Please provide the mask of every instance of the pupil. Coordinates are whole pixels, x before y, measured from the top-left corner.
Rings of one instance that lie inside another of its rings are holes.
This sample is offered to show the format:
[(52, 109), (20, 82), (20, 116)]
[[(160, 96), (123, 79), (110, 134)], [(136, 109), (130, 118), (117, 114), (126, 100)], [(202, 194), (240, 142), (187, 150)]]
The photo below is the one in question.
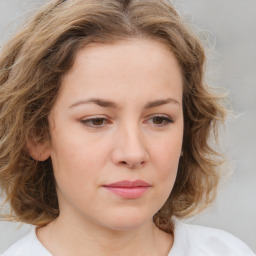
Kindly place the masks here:
[(93, 120), (94, 125), (101, 125), (103, 121), (103, 119), (99, 118)]
[(162, 124), (162, 120), (163, 121), (161, 117), (154, 117), (154, 123), (158, 124)]

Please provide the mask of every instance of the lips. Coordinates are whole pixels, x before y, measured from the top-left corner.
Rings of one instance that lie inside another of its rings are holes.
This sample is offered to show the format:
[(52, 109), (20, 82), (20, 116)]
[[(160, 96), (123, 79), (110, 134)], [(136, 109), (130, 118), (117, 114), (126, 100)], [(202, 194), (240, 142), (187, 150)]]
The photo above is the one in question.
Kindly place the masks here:
[(151, 185), (146, 182), (142, 180), (128, 181), (130, 180), (122, 180), (124, 181), (115, 182), (117, 183), (112, 183), (108, 185), (104, 185), (107, 187), (123, 187), (127, 188), (138, 187), (148, 187)]
[(106, 185), (103, 186), (105, 189), (123, 198), (130, 199), (135, 199), (140, 197), (152, 186), (146, 182), (142, 180), (131, 181), (127, 180), (122, 180), (124, 181), (121, 181), (113, 183)]

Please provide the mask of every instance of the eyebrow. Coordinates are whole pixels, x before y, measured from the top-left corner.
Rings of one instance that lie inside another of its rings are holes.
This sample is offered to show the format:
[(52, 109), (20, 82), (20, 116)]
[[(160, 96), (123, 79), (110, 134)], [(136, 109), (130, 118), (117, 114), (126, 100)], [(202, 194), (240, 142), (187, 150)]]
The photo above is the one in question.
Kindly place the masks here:
[[(93, 103), (102, 107), (109, 108), (117, 109), (121, 108), (117, 103), (107, 100), (99, 98), (88, 98), (90, 99), (82, 100), (78, 101), (72, 104), (69, 108), (71, 108), (79, 106), (79, 105)], [(144, 109), (148, 109), (163, 105), (170, 103), (171, 103), (179, 105), (181, 104), (175, 99), (173, 98), (169, 98), (165, 99), (161, 99), (149, 102), (145, 105)]]

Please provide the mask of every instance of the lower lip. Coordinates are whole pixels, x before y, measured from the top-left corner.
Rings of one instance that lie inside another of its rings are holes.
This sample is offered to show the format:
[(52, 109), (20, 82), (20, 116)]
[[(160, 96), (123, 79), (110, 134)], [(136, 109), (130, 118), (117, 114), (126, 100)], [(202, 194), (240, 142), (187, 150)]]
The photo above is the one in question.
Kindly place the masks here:
[(124, 187), (104, 187), (104, 188), (117, 195), (127, 199), (135, 199), (140, 197), (150, 188), (148, 187), (130, 187), (132, 188)]

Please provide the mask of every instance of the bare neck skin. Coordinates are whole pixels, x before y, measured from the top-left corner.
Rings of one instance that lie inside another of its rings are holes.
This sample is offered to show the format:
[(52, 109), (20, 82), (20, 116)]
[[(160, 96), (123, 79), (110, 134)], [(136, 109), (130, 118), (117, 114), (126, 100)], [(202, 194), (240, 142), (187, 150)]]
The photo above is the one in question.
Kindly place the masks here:
[(46, 249), (54, 256), (69, 256), (73, 255), (80, 256), (88, 255), (89, 256), (95, 255), (100, 256), (113, 256), (117, 255), (128, 256), (132, 255), (135, 256), (145, 255), (156, 256), (167, 256), (173, 244), (173, 235), (159, 230), (151, 220), (137, 229), (129, 230), (112, 230), (107, 228), (103, 228), (95, 223), (85, 223), (82, 226), (79, 220), (73, 218), (69, 221), (67, 221), (61, 216), (49, 224), (45, 227), (37, 229), (37, 237)]

